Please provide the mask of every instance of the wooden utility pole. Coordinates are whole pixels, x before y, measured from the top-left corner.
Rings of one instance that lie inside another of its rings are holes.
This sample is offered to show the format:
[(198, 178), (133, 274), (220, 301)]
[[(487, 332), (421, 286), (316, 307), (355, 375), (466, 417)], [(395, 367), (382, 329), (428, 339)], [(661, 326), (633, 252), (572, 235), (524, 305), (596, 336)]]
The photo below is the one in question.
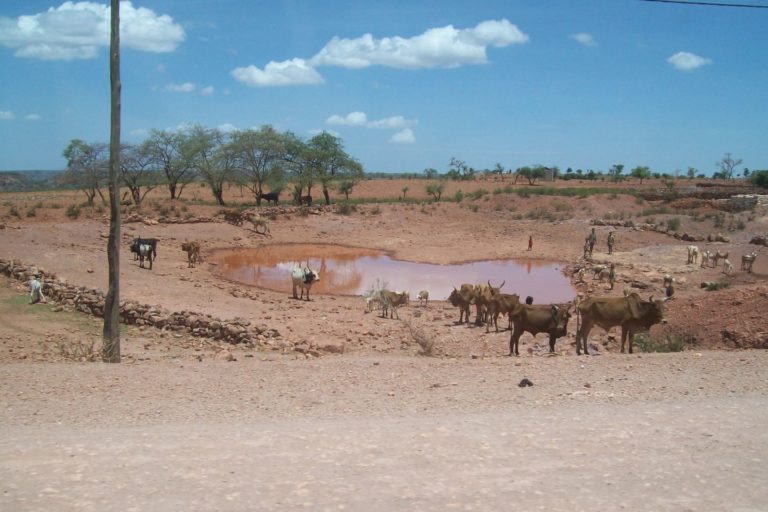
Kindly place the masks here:
[(121, 362), (119, 322), (120, 318), (119, 291), (119, 256), (120, 222), (119, 185), (121, 110), (120, 54), (119, 31), (119, 0), (111, 0), (110, 78), (111, 90), (111, 122), (109, 172), (110, 226), (107, 250), (109, 273), (109, 289), (105, 300), (103, 332), (103, 362), (116, 363)]

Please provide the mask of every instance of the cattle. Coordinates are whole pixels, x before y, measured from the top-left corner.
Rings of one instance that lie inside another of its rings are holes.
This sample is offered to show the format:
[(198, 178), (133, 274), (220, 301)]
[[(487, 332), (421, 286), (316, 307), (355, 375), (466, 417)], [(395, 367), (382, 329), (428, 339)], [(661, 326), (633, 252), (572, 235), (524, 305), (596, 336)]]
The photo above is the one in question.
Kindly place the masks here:
[(144, 259), (148, 260), (149, 264), (149, 270), (152, 270), (153, 264), (153, 249), (151, 245), (142, 243), (138, 245), (139, 264), (140, 268), (144, 268)]
[(307, 195), (305, 196), (301, 196), (300, 199), (300, 205), (311, 206), (312, 204), (312, 197), (311, 195)]
[(498, 332), (498, 316), (506, 314), (509, 316), (508, 328), (512, 329), (511, 313), (520, 303), (518, 294), (509, 294), (499, 293), (487, 304), (487, 311), (488, 321), (486, 324), (486, 332), (489, 332), (488, 326), (492, 323), (495, 327), (496, 332)]
[(200, 244), (195, 241), (189, 242), (185, 241), (181, 246), (182, 250), (187, 253), (188, 261), (188, 268), (193, 268), (198, 261), (202, 261), (200, 254)]
[(395, 317), (399, 319), (399, 315), (397, 313), (397, 308), (406, 305), (409, 300), (409, 293), (405, 291), (400, 292), (396, 292), (385, 289), (380, 291), (380, 297), (382, 308), (382, 317), (386, 318), (388, 312), (390, 318)]
[(629, 337), (629, 353), (633, 353), (633, 342), (635, 333), (646, 330), (658, 323), (666, 323), (664, 308), (664, 302), (669, 299), (654, 300), (652, 295), (648, 301), (644, 301), (635, 292), (623, 297), (594, 297), (586, 299), (578, 305), (577, 311), (581, 318), (581, 325), (577, 331), (576, 340), (577, 355), (581, 355), (581, 349), (583, 348), (585, 355), (589, 355), (587, 344), (588, 336), (593, 326), (598, 325), (606, 331), (615, 326), (621, 326), (622, 331), (621, 344), (621, 352), (625, 353), (625, 342)]
[(687, 248), (687, 264), (695, 264), (698, 262), (699, 248), (694, 245), (688, 245)]
[(567, 325), (571, 316), (570, 306), (548, 305), (535, 305), (519, 304), (510, 314), (510, 318), (513, 324), (513, 331), (510, 337), (510, 351), (508, 355), (519, 355), (519, 340), (524, 332), (530, 332), (534, 337), (539, 333), (545, 332), (549, 335), (549, 353), (555, 353), (554, 349), (557, 338), (567, 335)]
[(706, 250), (702, 252), (701, 256), (701, 268), (708, 266), (710, 262), (713, 255), (709, 250)]
[(488, 308), (492, 301), (500, 294), (500, 289), (504, 286), (505, 281), (498, 287), (493, 287), (488, 280), (487, 285), (474, 285), (473, 301), (476, 306), (477, 317), (476, 318), (475, 325), (480, 325), (484, 322), (486, 322), (486, 332), (488, 332), (488, 322), (490, 321), (490, 317), (488, 314)]
[(244, 214), (244, 218), (245, 218), (251, 222), (253, 229), (257, 234), (264, 235), (271, 235), (267, 219), (251, 212)]
[(260, 199), (265, 200), (266, 200), (269, 205), (273, 201), (275, 205), (278, 205), (280, 192), (278, 191), (272, 191), (274, 192), (263, 193), (259, 195)]
[(603, 270), (607, 270), (608, 269), (607, 265), (596, 265), (592, 267), (593, 276), (593, 280), (599, 278)]
[(723, 272), (727, 275), (728, 275), (732, 272), (733, 268), (733, 266), (729, 259), (726, 258), (724, 261)]
[(449, 302), (455, 307), (460, 308), (460, 318), (458, 323), (460, 324), (464, 323), (464, 318), (466, 319), (466, 323), (469, 324), (469, 310), (473, 299), (474, 291), (474, 285), (466, 283), (461, 285), (458, 290), (454, 287), (448, 298)]
[[(301, 300), (304, 296), (306, 290), (306, 300), (310, 301), (309, 293), (312, 285), (320, 280), (320, 276), (319, 272), (308, 267), (296, 267), (291, 272), (293, 298)], [(301, 288), (301, 295), (297, 297), (297, 288)]]
[(757, 253), (753, 251), (752, 253), (743, 255), (741, 259), (741, 270), (746, 271), (750, 273), (752, 272), (752, 267), (757, 255)]
[(712, 258), (713, 260), (713, 267), (715, 268), (719, 265), (719, 260), (724, 260), (728, 258), (729, 257), (729, 253), (728, 251), (722, 252), (718, 250), (718, 252), (717, 250)]
[(425, 307), (428, 305), (429, 293), (427, 290), (423, 290), (418, 293), (418, 297), (419, 305), (423, 303)]
[(134, 261), (139, 259), (139, 246), (143, 244), (152, 245), (153, 256), (156, 260), (157, 254), (156, 250), (158, 241), (156, 238), (146, 238), (136, 237), (132, 242), (130, 246), (130, 250), (134, 255)]

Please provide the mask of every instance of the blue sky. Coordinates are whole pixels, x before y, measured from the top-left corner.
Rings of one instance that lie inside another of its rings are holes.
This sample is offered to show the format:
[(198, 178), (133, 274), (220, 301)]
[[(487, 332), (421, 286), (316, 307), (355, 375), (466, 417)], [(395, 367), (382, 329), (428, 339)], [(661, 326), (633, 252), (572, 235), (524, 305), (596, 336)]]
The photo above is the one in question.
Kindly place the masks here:
[[(723, 8), (654, 3), (637, 0), (533, 0), (421, 2), (174, 0), (137, 0), (122, 3), (122, 131), (125, 142), (140, 142), (151, 128), (176, 129), (192, 123), (229, 130), (271, 125), (307, 138), (324, 129), (341, 136), (349, 153), (361, 161), (366, 171), (419, 172), (430, 166), (444, 172), (453, 156), (480, 170), (500, 163), (507, 169), (534, 164), (601, 170), (621, 162), (627, 169), (643, 164), (658, 172), (685, 171), (690, 165), (709, 175), (727, 151), (751, 169), (768, 169), (768, 9)], [(0, 12), (0, 169), (60, 169), (66, 165), (60, 154), (71, 138), (105, 142), (109, 139), (108, 3), (28, 0), (2, 0)]]

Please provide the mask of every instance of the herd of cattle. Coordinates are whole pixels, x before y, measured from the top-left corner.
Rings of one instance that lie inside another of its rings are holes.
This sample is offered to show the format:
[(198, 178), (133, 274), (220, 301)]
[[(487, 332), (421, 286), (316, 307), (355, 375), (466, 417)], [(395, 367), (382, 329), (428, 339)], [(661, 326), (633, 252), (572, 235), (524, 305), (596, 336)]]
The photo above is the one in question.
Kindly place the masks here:
[[(698, 246), (692, 245), (687, 246), (687, 264), (698, 264), (699, 253), (701, 256), (701, 261), (700, 268), (708, 267), (717, 268), (722, 259), (723, 265), (723, 272), (728, 275), (733, 271), (733, 265), (729, 259), (729, 251), (720, 252), (719, 250), (713, 251), (706, 250), (700, 253)], [(751, 273), (757, 254), (755, 251), (741, 256), (741, 265), (740, 270)]]

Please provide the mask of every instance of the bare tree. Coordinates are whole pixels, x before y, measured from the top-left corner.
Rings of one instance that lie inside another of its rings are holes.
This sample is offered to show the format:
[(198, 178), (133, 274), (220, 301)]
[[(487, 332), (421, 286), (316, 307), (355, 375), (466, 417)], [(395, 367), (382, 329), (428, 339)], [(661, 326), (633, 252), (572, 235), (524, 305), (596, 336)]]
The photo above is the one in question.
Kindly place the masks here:
[(109, 286), (107, 295), (105, 299), (103, 331), (102, 333), (103, 345), (102, 357), (104, 362), (117, 363), (121, 362), (119, 323), (119, 254), (120, 226), (119, 186), (120, 148), (121, 94), (120, 67), (119, 18), (119, 0), (111, 0), (110, 78), (111, 92), (111, 124), (109, 170), (110, 225), (107, 249), (109, 272)]
[(720, 170), (720, 174), (727, 179), (732, 179), (734, 171), (736, 167), (742, 164), (743, 160), (741, 159), (736, 159), (732, 158), (731, 153), (726, 153), (723, 159), (715, 163)]

